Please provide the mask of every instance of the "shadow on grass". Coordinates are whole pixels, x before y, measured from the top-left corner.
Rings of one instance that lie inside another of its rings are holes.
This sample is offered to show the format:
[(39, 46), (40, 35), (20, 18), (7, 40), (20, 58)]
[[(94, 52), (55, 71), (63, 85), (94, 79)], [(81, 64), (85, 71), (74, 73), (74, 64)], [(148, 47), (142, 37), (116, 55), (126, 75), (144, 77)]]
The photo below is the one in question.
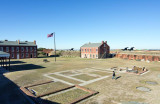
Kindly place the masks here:
[(58, 55), (52, 55), (50, 56), (40, 56), (37, 58), (48, 58), (57, 57), (61, 57)]
[(12, 71), (10, 72), (15, 71), (27, 70), (40, 69), (45, 68), (45, 67), (37, 65), (31, 64), (23, 64), (19, 65), (12, 65), (10, 66), (10, 70), (8, 71)]
[[(53, 102), (39, 98), (31, 97), (27, 95), (20, 90), (19, 86), (18, 86), (12, 81), (6, 77), (2, 74), (0, 74), (0, 83), (1, 81), (0, 86), (0, 104), (54, 104), (58, 104), (60, 103)], [(33, 100), (32, 99), (40, 101), (39, 103), (34, 102), (34, 103), (33, 102)]]
[(122, 77), (120, 76), (119, 76), (114, 79), (116, 80), (118, 79)]
[(38, 56), (40, 57), (36, 57), (39, 58), (50, 58), (47, 56)]
[[(20, 64), (25, 63), (27, 62), (19, 61), (12, 61), (11, 59), (10, 64)], [(5, 65), (6, 63), (9, 64), (9, 62), (4, 62)]]
[(30, 98), (35, 102), (37, 103), (35, 104), (59, 104), (61, 103), (54, 102), (40, 98), (37, 98), (29, 96), (29, 98)]

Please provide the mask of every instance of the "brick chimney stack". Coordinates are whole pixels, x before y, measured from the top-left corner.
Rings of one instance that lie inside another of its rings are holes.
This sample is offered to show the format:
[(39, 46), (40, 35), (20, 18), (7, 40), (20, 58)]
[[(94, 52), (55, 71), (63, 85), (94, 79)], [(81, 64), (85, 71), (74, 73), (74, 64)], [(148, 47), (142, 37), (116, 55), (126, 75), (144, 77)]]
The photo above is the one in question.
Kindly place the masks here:
[(107, 44), (107, 41), (104, 42)]
[(18, 44), (20, 44), (20, 40), (18, 40)]
[(104, 44), (104, 41), (102, 41), (102, 44)]
[(36, 44), (36, 40), (34, 40), (34, 44)]

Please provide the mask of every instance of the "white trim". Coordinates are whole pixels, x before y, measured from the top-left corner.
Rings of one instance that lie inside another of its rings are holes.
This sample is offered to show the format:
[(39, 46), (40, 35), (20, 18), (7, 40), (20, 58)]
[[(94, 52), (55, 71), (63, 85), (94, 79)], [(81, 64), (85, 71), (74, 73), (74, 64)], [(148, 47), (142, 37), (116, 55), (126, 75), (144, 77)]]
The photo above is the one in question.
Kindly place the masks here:
[(11, 55), (0, 54), (0, 57), (9, 57)]

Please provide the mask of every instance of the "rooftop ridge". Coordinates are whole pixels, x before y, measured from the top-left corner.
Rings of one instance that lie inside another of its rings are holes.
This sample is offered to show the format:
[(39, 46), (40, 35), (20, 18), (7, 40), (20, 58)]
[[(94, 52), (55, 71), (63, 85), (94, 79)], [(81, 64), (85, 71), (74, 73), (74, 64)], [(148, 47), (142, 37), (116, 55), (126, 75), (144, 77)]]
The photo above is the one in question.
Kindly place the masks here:
[(1, 45), (4, 46), (37, 46), (36, 43), (35, 39), (33, 42), (29, 41), (22, 41), (18, 40), (14, 41), (9, 41), (1, 40), (0, 43), (0, 47)]

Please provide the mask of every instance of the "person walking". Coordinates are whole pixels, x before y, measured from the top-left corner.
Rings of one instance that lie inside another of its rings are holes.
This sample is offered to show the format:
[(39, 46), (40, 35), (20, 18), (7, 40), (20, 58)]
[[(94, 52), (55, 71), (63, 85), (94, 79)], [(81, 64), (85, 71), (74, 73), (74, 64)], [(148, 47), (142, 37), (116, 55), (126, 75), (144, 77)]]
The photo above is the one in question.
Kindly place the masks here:
[(115, 78), (116, 74), (115, 76), (115, 71), (113, 71), (113, 74), (112, 79), (116, 79)]

